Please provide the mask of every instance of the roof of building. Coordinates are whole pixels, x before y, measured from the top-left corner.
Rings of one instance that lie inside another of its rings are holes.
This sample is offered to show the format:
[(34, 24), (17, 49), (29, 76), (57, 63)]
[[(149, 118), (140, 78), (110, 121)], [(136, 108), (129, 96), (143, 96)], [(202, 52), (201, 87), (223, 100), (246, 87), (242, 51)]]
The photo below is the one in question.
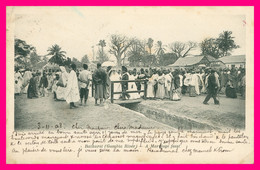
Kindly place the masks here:
[(211, 56), (203, 56), (199, 55), (201, 56), (188, 56), (183, 58), (179, 58), (174, 64), (169, 65), (169, 66), (176, 67), (193, 66), (191, 65), (199, 64), (201, 60), (205, 57), (207, 58), (209, 62), (218, 61), (220, 61)]
[(219, 58), (219, 60), (226, 64), (231, 63), (245, 63), (246, 59), (245, 55), (235, 55), (233, 56), (227, 56)]

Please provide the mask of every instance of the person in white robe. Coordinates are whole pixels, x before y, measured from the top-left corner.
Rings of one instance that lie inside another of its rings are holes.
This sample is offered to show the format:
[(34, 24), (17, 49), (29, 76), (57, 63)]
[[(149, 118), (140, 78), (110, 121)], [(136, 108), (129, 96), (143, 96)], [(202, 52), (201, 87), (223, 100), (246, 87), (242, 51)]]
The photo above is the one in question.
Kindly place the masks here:
[(18, 70), (17, 68), (14, 76), (15, 86), (15, 92), (13, 93), (17, 94), (20, 94), (21, 93), (22, 83), (22, 76)]
[(156, 95), (156, 98), (163, 99), (164, 99), (165, 95), (165, 78), (161, 71), (159, 72), (158, 83), (158, 87)]
[(65, 96), (66, 102), (70, 104), (70, 109), (78, 107), (75, 104), (76, 101), (77, 103), (80, 99), (79, 92), (78, 79), (76, 73), (76, 66), (75, 64), (71, 64), (70, 72), (68, 76), (68, 80), (65, 93), (64, 98)]
[(24, 93), (27, 93), (30, 80), (32, 77), (32, 72), (30, 70), (26, 70), (23, 76), (22, 87), (22, 91), (20, 92)]
[(66, 88), (68, 80), (68, 74), (64, 66), (60, 66), (61, 72), (58, 83), (56, 83), (57, 87), (56, 92), (56, 96), (57, 100), (65, 100), (64, 93), (65, 95), (66, 89)]
[(196, 97), (194, 96), (199, 95), (199, 90), (198, 75), (193, 71), (192, 70), (190, 85), (190, 94), (189, 92), (191, 98), (192, 97)]
[(155, 97), (154, 92), (154, 86), (155, 80), (154, 79), (154, 75), (152, 75), (149, 79), (148, 77), (147, 88), (147, 98), (154, 98)]
[[(129, 82), (128, 85), (128, 90), (126, 91), (137, 91), (137, 87), (135, 82)], [(130, 98), (128, 99), (136, 99), (140, 98), (140, 96), (138, 92), (134, 93), (130, 93)], [(132, 74), (129, 74), (129, 80), (136, 80), (135, 77), (131, 71), (130, 73)]]
[[(121, 77), (115, 69), (112, 69), (110, 75), (110, 80), (113, 81), (120, 81)], [(121, 84), (122, 83), (114, 83), (114, 92), (120, 92), (122, 91)], [(118, 99), (120, 98), (120, 94), (114, 94), (113, 97), (114, 99)]]
[(165, 79), (165, 98), (170, 98), (171, 94), (171, 92), (170, 94), (171, 90), (172, 78), (173, 78), (171, 73), (168, 71), (167, 72), (165, 76), (164, 75)]

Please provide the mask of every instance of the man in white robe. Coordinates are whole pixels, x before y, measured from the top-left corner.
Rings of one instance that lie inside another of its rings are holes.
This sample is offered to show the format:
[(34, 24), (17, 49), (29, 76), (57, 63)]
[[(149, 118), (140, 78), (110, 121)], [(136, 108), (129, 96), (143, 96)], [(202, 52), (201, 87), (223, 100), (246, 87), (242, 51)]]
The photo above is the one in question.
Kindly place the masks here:
[(74, 105), (74, 103), (79, 101), (80, 99), (79, 92), (78, 79), (76, 73), (76, 66), (75, 64), (71, 64), (70, 73), (69, 73), (67, 85), (65, 95), (64, 94), (66, 101), (66, 102), (70, 104), (70, 109), (78, 107)]

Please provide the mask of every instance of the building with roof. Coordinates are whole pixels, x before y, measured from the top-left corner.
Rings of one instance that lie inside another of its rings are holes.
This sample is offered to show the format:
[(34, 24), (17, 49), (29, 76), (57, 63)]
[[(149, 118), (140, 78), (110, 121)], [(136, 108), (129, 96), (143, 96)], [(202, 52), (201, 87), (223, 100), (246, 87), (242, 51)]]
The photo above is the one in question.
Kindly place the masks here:
[(183, 67), (189, 68), (190, 67), (209, 67), (217, 67), (215, 68), (221, 67), (221, 68), (225, 67), (224, 63), (223, 62), (219, 60), (214, 58), (214, 57), (208, 55), (206, 56), (198, 55), (200, 56), (188, 56), (183, 58), (179, 58), (174, 64), (168, 65), (168, 67), (178, 68)]
[(244, 55), (235, 55), (231, 56), (225, 56), (218, 59), (223, 62), (226, 66), (226, 67), (230, 68), (235, 67), (240, 67), (244, 68), (245, 66), (246, 60), (246, 56)]

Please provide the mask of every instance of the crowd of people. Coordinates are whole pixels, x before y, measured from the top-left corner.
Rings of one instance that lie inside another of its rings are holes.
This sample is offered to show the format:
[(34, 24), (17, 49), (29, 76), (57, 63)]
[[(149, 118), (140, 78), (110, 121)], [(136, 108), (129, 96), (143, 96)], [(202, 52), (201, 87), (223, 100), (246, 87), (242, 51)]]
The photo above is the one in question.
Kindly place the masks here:
[[(95, 105), (103, 105), (106, 100), (111, 98), (111, 90), (117, 94), (113, 94), (113, 99), (119, 99), (123, 100), (143, 98), (147, 99), (166, 100), (172, 100), (177, 101), (181, 100), (183, 94), (191, 97), (195, 97), (202, 94), (207, 94), (203, 103), (206, 105), (212, 96), (215, 104), (219, 104), (219, 100), (217, 98), (218, 94), (224, 94), (230, 98), (237, 98), (237, 94), (241, 94), (242, 97), (245, 98), (245, 90), (246, 86), (245, 79), (245, 68), (240, 68), (232, 67), (232, 69), (224, 69), (202, 68), (198, 69), (191, 68), (187, 69), (177, 69), (153, 68), (136, 70), (136, 68), (131, 69), (131, 70), (124, 66), (120, 69), (114, 68), (110, 66), (104, 69), (99, 62), (96, 69), (89, 72), (87, 64), (83, 64), (83, 70), (79, 71), (74, 63), (69, 66), (60, 66), (60, 70), (55, 72), (40, 71), (32, 72), (32, 70), (28, 69), (21, 73), (19, 69), (15, 69), (15, 95), (19, 95), (21, 93), (27, 93), (27, 97), (31, 99), (33, 98), (49, 96), (52, 92), (55, 100), (63, 100), (68, 102), (71, 109), (78, 107), (74, 104), (80, 100), (80, 105), (86, 106), (88, 98), (90, 94), (89, 92), (93, 90), (93, 96), (95, 99)], [(125, 80), (121, 82), (115, 83), (111, 87), (111, 81), (120, 81)], [(129, 82), (127, 80), (135, 80)]]

